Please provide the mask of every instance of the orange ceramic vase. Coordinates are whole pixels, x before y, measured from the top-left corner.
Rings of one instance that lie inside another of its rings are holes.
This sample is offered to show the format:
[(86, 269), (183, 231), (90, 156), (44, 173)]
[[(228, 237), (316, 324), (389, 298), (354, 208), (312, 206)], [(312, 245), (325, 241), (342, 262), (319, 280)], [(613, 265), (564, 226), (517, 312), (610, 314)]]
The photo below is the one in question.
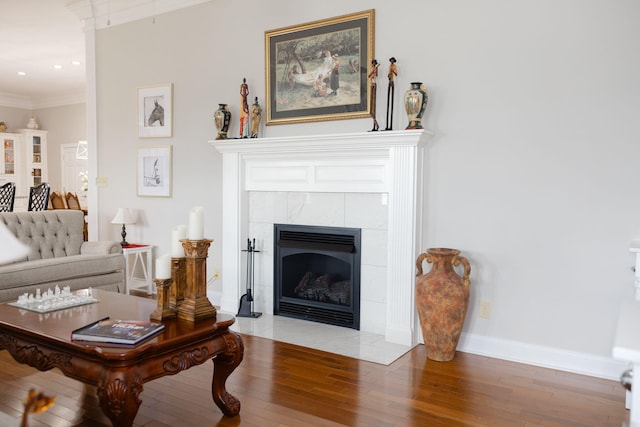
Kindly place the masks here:
[[(431, 248), (419, 255), (416, 262), (417, 271), (416, 290), (416, 304), (428, 358), (437, 361), (449, 361), (454, 358), (457, 344), (460, 336), (465, 318), (469, 300), (470, 274), (470, 265), (467, 259), (459, 255), (460, 251), (455, 249), (437, 248)], [(429, 273), (423, 274), (422, 265), (423, 261), (433, 264)], [(465, 267), (462, 278), (453, 268), (461, 264)]]

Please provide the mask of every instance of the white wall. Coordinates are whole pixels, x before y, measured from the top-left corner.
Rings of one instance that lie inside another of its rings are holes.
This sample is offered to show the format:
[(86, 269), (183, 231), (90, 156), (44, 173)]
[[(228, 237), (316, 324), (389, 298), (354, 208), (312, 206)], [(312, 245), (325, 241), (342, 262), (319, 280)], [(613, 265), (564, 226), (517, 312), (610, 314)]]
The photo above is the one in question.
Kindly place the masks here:
[[(157, 245), (160, 253), (170, 252), (171, 227), (188, 221), (188, 209), (196, 204), (206, 207), (205, 237), (221, 239), (220, 155), (206, 142), (215, 136), (212, 114), (220, 103), (228, 103), (233, 113), (231, 133), (238, 133), (239, 85), (246, 76), (251, 92), (264, 105), (264, 31), (375, 7), (375, 56), (386, 68), (390, 55), (398, 58), (398, 93), (412, 81), (423, 81), (431, 90), (425, 126), (435, 134), (426, 152), (424, 247), (443, 246), (459, 248), (472, 264), (472, 299), (465, 328), (467, 335), (609, 358), (619, 304), (632, 296), (633, 280), (629, 242), (640, 237), (640, 199), (638, 193), (640, 146), (634, 119), (640, 116), (640, 30), (634, 19), (640, 14), (640, 3), (632, 0), (490, 1), (327, 1), (319, 3), (284, 0), (241, 2), (217, 0), (164, 15), (97, 31), (97, 50), (99, 175), (108, 178), (108, 186), (99, 190), (99, 228), (101, 237), (119, 238), (118, 227), (108, 223), (119, 205), (142, 210), (144, 223), (128, 227), (132, 240)], [(136, 87), (170, 82), (174, 84), (174, 137), (141, 140), (136, 133)], [(174, 180), (172, 199), (136, 197), (136, 148), (162, 144), (173, 144)], [(369, 130), (372, 120), (364, 119), (266, 127), (262, 136), (318, 134)], [(221, 263), (220, 245), (215, 240), (210, 251), (209, 276)], [(479, 319), (477, 305), (481, 299), (491, 303), (491, 319)], [(383, 126), (386, 82), (380, 83), (378, 119)], [(399, 94), (396, 100), (396, 129), (406, 125)]]
[(36, 118), (41, 130), (48, 130), (47, 139), (48, 180), (53, 191), (62, 191), (61, 162), (61, 145), (66, 144), (77, 144), (79, 140), (86, 140), (86, 104), (74, 104), (62, 106), (38, 109), (33, 110), (33, 114)]
[(87, 139), (86, 130), (87, 119), (86, 112), (86, 104), (71, 104), (30, 110), (28, 109), (0, 106), (0, 120), (7, 124), (9, 132), (14, 132), (18, 129), (25, 129), (31, 116), (35, 117), (40, 129), (48, 131), (47, 136), (47, 155), (48, 181), (54, 191), (62, 191), (61, 178), (61, 157), (60, 148), (62, 144), (76, 144), (80, 140)]
[[(9, 107), (0, 105), (0, 121), (6, 123), (8, 132), (14, 132), (18, 129), (24, 129), (31, 115), (31, 110), (20, 108)], [(2, 101), (0, 99), (0, 104)]]

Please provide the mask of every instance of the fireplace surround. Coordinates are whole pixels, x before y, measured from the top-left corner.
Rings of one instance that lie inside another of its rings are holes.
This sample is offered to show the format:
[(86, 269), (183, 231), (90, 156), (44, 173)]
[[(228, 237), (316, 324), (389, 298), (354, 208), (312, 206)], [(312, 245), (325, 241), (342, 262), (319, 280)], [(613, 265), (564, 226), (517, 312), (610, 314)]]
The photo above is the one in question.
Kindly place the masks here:
[[(273, 223), (299, 221), (293, 213), (308, 200), (312, 201), (322, 197), (333, 197), (344, 201), (344, 212), (331, 211), (316, 217), (317, 225), (345, 225), (363, 228), (362, 251), (361, 309), (360, 330), (384, 335), (386, 341), (406, 345), (416, 345), (419, 328), (414, 304), (415, 260), (421, 249), (422, 188), (424, 147), (430, 134), (424, 130), (409, 130), (321, 135), (315, 136), (263, 138), (219, 142), (209, 141), (222, 156), (223, 236), (218, 242), (223, 253), (221, 311), (237, 312), (239, 299), (245, 288), (242, 250), (247, 238), (257, 238), (257, 246), (260, 251), (255, 280), (256, 288), (256, 310), (273, 315), (273, 240), (260, 230), (273, 229)], [(374, 225), (367, 229), (367, 207), (360, 200), (379, 200), (386, 216), (383, 226)], [(268, 200), (265, 205), (277, 210), (283, 205), (286, 212), (256, 220), (251, 205), (257, 200)]]

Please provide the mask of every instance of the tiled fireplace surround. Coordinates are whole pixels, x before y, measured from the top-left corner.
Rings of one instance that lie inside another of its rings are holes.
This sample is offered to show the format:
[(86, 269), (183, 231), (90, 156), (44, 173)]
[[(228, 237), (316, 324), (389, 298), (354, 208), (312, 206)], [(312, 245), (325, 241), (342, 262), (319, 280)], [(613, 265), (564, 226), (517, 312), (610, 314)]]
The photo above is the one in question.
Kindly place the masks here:
[(223, 219), (222, 252), (223, 256), (221, 310), (235, 313), (246, 286), (246, 239), (256, 239), (254, 286), (254, 311), (273, 314), (273, 223), (353, 227), (362, 229), (361, 302), (361, 331), (384, 335), (386, 341), (410, 346), (418, 342), (417, 321), (414, 304), (415, 262), (421, 241), (422, 181), (423, 148), (429, 133), (419, 130), (339, 134), (314, 136), (249, 139), (210, 142), (223, 155)]

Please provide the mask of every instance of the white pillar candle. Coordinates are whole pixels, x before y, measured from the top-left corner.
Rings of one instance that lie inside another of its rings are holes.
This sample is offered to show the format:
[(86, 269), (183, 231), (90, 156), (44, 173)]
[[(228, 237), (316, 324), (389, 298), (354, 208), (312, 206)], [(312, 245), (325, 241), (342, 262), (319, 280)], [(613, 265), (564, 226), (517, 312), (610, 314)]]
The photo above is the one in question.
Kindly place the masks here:
[(171, 258), (167, 255), (162, 255), (156, 259), (156, 264), (155, 262), (156, 270), (156, 276), (155, 274), (156, 279), (167, 279), (171, 278)]
[(189, 225), (188, 236), (189, 240), (204, 240), (204, 208), (201, 206), (197, 206), (190, 209), (189, 221)]
[(185, 256), (184, 249), (180, 240), (182, 239), (186, 239), (186, 225), (178, 225), (172, 229), (172, 243), (171, 256), (174, 258), (184, 258)]

